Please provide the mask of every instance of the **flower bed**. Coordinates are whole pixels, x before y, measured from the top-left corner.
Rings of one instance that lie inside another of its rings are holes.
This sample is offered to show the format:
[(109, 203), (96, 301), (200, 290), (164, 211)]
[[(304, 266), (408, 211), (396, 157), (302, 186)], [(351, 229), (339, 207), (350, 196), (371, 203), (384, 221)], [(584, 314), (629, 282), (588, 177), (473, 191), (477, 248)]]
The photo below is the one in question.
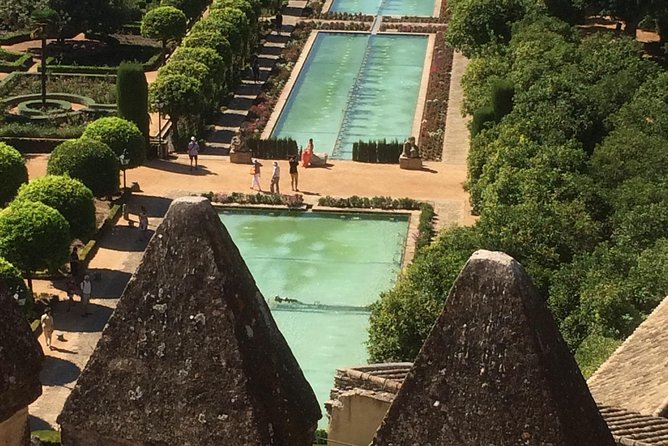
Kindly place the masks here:
[(371, 23), (367, 22), (349, 22), (333, 21), (329, 22), (325, 21), (315, 21), (311, 23), (313, 23), (315, 29), (326, 30), (334, 30), (357, 31), (369, 31), (371, 28)]
[(209, 192), (202, 195), (214, 203), (225, 204), (237, 204), (286, 206), (290, 208), (301, 208), (304, 204), (303, 195), (299, 194), (263, 194), (259, 193), (253, 194), (248, 194), (237, 192), (233, 192), (229, 194), (225, 193), (219, 193)]
[(448, 102), (453, 54), (453, 49), (446, 45), (443, 31), (437, 32), (433, 53), (422, 123), (420, 131), (420, 152), (423, 159), (440, 161), (442, 159), (443, 141)]
[(324, 13), (314, 13), (311, 18), (315, 19), (330, 20), (344, 20), (348, 21), (369, 22), (373, 22), (375, 16), (360, 13), (338, 12), (328, 12)]
[[(52, 92), (82, 95), (89, 97), (98, 103), (105, 104), (116, 104), (116, 80), (115, 76), (109, 75), (54, 75), (52, 74), (47, 76), (47, 92)], [(5, 97), (37, 94), (41, 93), (40, 75), (36, 73), (15, 73), (16, 78), (12, 82), (5, 85), (6, 88), (0, 89), (0, 95)]]
[(430, 24), (422, 25), (418, 24), (394, 23), (387, 23), (383, 22), (380, 27), (380, 31), (390, 31), (388, 30), (396, 31), (404, 33), (435, 33), (443, 31), (443, 33), (446, 29), (446, 24)]
[(383, 22), (394, 23), (400, 23), (398, 22), (407, 23), (447, 23), (448, 17), (443, 15), (443, 12), (440, 17), (416, 16), (400, 16), (402, 17), (394, 16), (383, 16)]
[(11, 72), (26, 69), (32, 64), (32, 55), (25, 53), (15, 53), (0, 49), (0, 72)]

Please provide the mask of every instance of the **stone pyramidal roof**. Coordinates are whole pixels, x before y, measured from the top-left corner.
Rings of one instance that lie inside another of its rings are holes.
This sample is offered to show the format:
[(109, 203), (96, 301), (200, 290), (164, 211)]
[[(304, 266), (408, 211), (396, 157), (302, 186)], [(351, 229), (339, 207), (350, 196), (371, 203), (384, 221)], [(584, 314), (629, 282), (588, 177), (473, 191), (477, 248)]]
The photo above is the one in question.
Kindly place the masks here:
[(502, 253), (478, 250), (470, 258), (451, 289), (444, 312), (439, 317), (375, 436), (373, 445), (382, 446), (416, 445), (475, 446), (485, 445), (504, 446), (532, 445), (539, 446), (612, 446), (614, 441), (589, 392), (586, 383), (544, 303), (538, 296), (523, 268), (517, 261)]
[(39, 376), (44, 358), (43, 352), (28, 323), (24, 314), (15, 299), (6, 292), (6, 283), (0, 283), (0, 423), (4, 421), (37, 399), (42, 394), (42, 388)]
[(66, 402), (58, 421), (61, 425), (63, 445), (178, 445), (182, 446), (261, 445), (311, 445), (317, 421), (321, 416), (317, 401), (298, 364), (273, 319), (267, 306), (237, 248), (208, 201), (202, 198), (188, 197), (174, 201), (148, 247), (141, 263), (125, 290), (74, 390)]

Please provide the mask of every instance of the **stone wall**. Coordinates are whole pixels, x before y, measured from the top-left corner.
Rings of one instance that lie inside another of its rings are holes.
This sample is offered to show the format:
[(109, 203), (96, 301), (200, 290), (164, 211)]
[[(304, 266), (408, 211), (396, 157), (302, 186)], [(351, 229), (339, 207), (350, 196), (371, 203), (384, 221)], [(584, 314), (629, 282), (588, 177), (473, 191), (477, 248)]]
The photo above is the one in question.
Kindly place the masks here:
[(375, 432), (382, 421), (395, 395), (381, 392), (376, 392), (359, 389), (349, 391), (341, 392), (338, 397), (328, 408), (330, 420), (328, 434), (328, 445), (337, 446), (341, 444), (362, 445), (368, 445), (372, 440)]
[(21, 409), (4, 421), (0, 423), (0, 446), (27, 446), (29, 442), (28, 408), (26, 407)]

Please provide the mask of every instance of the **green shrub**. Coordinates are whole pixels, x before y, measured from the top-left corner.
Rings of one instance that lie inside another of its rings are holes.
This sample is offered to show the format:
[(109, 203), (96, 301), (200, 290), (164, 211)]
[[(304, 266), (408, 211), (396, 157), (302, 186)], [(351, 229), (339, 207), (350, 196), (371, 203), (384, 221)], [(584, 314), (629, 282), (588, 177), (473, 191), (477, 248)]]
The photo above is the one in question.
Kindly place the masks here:
[(230, 64), (232, 61), (232, 49), (230, 43), (220, 32), (214, 31), (199, 31), (189, 33), (183, 40), (181, 46), (187, 48), (193, 48), (200, 47), (213, 49), (221, 56), (226, 64)]
[(474, 112), (471, 122), (471, 136), (472, 138), (479, 134), (482, 130), (486, 128), (485, 124), (489, 122), (496, 122), (496, 116), (493, 107), (489, 106), (479, 108), (479, 109)]
[(291, 138), (271, 138), (266, 140), (258, 139), (248, 139), (247, 143), (255, 158), (268, 159), (285, 159), (298, 154), (297, 142)]
[(56, 210), (42, 203), (25, 201), (16, 201), (0, 212), (0, 257), (4, 258), (29, 276), (32, 272), (47, 268), (54, 271), (67, 261), (70, 243), (70, 234), (69, 225), (63, 216)]
[(102, 141), (81, 138), (74, 140), (68, 140), (56, 147), (49, 158), (46, 172), (51, 175), (66, 175), (78, 179), (91, 190), (96, 197), (111, 195), (118, 190), (119, 180), (119, 161), (114, 152)]
[(602, 365), (615, 350), (621, 345), (622, 341), (596, 334), (591, 334), (582, 342), (576, 351), (575, 358), (586, 380)]
[(129, 168), (139, 167), (145, 160), (146, 156), (145, 138), (135, 123), (118, 117), (105, 117), (97, 120), (89, 124), (81, 137), (87, 139), (91, 139), (100, 141), (109, 146), (118, 158), (126, 152), (129, 156), (130, 160)]
[(170, 59), (170, 64), (177, 61), (196, 62), (202, 63), (207, 66), (219, 84), (224, 78), (226, 70), (226, 65), (224, 60), (214, 49), (203, 47), (179, 47), (174, 53)]
[(433, 219), (435, 215), (434, 207), (428, 203), (423, 203), (420, 208), (421, 211), (419, 219), (418, 230), (418, 235), (415, 242), (416, 244), (416, 251), (419, 251), (423, 248), (429, 245), (434, 234)]
[(36, 179), (22, 186), (19, 190), (16, 200), (23, 200), (43, 203), (59, 211), (68, 222), (70, 226), (70, 235), (73, 239), (78, 238), (85, 241), (93, 235), (96, 225), (94, 198), (92, 192), (79, 180), (65, 176), (48, 175)]
[(8, 295), (13, 296), (17, 296), (19, 302), (25, 301), (23, 306), (30, 305), (32, 298), (31, 294), (26, 286), (20, 271), (4, 258), (0, 257), (0, 282), (3, 282), (7, 288)]
[(20, 152), (5, 143), (0, 142), (0, 179), (0, 207), (12, 200), (20, 186), (28, 181), (28, 174), (24, 159)]
[(177, 140), (181, 137), (178, 131), (180, 121), (184, 118), (191, 118), (199, 116), (202, 110), (202, 83), (195, 79), (181, 74), (174, 75), (172, 74), (162, 75), (159, 73), (155, 81), (150, 85), (149, 89), (150, 103), (155, 104), (159, 103), (163, 104), (162, 111), (170, 116), (172, 121), (176, 123), (176, 132), (175, 136)]
[(117, 103), (118, 113), (120, 117), (132, 122), (137, 126), (143, 135), (146, 146), (148, 149), (149, 133), (148, 89), (148, 86), (143, 67), (135, 63), (124, 63), (119, 66), (117, 73), (116, 84)]
[(513, 107), (514, 87), (511, 81), (503, 80), (498, 80), (492, 84), (492, 109), (493, 107), (496, 122), (500, 122), (502, 118), (511, 112)]
[(353, 161), (372, 163), (376, 163), (395, 164), (399, 163), (399, 158), (403, 150), (403, 144), (395, 140), (388, 142), (384, 140), (360, 141), (353, 143), (353, 155), (352, 157)]
[(31, 437), (38, 438), (41, 442), (41, 446), (61, 446), (61, 437), (60, 432), (51, 430), (38, 430), (31, 432)]

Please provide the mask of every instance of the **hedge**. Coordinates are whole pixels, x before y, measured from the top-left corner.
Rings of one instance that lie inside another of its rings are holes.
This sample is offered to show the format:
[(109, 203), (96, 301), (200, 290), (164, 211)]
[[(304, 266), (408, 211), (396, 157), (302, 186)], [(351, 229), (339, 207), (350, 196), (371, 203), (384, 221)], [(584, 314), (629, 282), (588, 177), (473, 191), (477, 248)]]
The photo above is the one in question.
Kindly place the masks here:
[(388, 142), (384, 138), (383, 140), (359, 141), (353, 144), (353, 148), (352, 157), (353, 161), (372, 163), (395, 164), (399, 164), (399, 158), (403, 150), (403, 143), (396, 140)]
[(28, 68), (32, 64), (33, 60), (31, 55), (27, 53), (15, 53), (0, 49), (0, 72), (5, 72), (7, 73), (17, 71)]
[[(120, 66), (97, 66), (75, 65), (66, 65), (52, 64), (47, 61), (47, 70), (49, 73), (60, 74), (87, 74), (108, 75), (112, 75), (116, 74)], [(144, 63), (140, 64), (144, 71), (152, 71), (158, 68), (162, 64), (163, 58), (163, 53), (157, 53)], [(49, 60), (56, 60), (53, 58), (49, 58)]]
[(255, 158), (268, 159), (284, 159), (298, 155), (298, 149), (297, 142), (291, 138), (271, 138), (266, 140), (260, 139), (248, 139), (247, 144)]
[(105, 117), (94, 121), (87, 126), (82, 137), (100, 141), (107, 145), (115, 154), (118, 158), (126, 152), (130, 160), (129, 168), (139, 167), (146, 159), (146, 141), (144, 136), (135, 123), (119, 117)]
[(12, 200), (20, 186), (28, 181), (28, 174), (24, 159), (20, 152), (14, 148), (4, 143), (0, 143), (0, 179), (0, 207)]
[(3, 34), (0, 35), (0, 45), (11, 45), (28, 41), (32, 39), (31, 32), (27, 31), (18, 31), (20, 32), (15, 32)]
[(95, 140), (82, 138), (73, 140), (67, 140), (54, 149), (47, 164), (47, 175), (68, 175), (81, 181), (98, 197), (111, 195), (118, 191), (120, 166), (116, 155), (105, 143)]

